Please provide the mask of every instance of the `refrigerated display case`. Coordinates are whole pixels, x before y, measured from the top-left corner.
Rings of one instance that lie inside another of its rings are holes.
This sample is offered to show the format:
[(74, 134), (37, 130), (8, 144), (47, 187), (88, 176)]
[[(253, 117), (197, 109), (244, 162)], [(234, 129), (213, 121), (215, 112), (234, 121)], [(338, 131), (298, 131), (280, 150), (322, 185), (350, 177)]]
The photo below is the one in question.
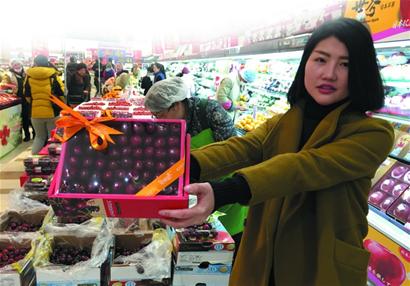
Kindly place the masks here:
[(4, 93), (0, 93), (0, 158), (1, 158), (13, 150), (22, 142), (21, 127), (21, 108), (20, 99), (10, 94)]

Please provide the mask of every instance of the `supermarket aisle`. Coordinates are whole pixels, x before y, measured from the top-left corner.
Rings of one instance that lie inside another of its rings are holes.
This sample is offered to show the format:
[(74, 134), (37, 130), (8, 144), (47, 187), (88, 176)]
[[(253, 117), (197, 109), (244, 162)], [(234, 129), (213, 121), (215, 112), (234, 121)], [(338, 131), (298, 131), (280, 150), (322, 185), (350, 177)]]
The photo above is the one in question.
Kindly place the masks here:
[(23, 160), (31, 155), (31, 149), (32, 141), (30, 142), (24, 142), (17, 147), (17, 148), (0, 160), (0, 212), (7, 208), (8, 204), (8, 193), (12, 190), (20, 186), (19, 181), (20, 177), (24, 171), (24, 167)]

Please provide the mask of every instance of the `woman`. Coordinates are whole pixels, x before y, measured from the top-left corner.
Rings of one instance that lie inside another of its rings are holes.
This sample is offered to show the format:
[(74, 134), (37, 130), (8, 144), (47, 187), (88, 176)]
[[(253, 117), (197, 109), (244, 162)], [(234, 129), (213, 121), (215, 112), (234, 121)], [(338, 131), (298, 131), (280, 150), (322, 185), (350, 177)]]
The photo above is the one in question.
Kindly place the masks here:
[(85, 63), (79, 63), (76, 67), (75, 73), (71, 75), (71, 78), (67, 87), (68, 91), (68, 102), (78, 104), (85, 101), (89, 101), (90, 97), (91, 86), (90, 79), (87, 73), (87, 67)]
[(22, 128), (24, 133), (24, 137), (23, 141), (26, 142), (30, 141), (30, 125), (33, 129), (33, 133), (32, 138), (36, 137), (35, 136), (35, 132), (30, 119), (30, 113), (29, 106), (26, 100), (23, 100), (24, 80), (26, 75), (23, 66), (21, 62), (17, 60), (13, 60), (10, 65), (10, 72), (11, 76), (10, 77), (11, 83), (15, 85), (17, 88), (15, 92), (18, 97), (23, 99), (22, 101), (22, 109), (21, 113), (22, 121)]
[(155, 83), (162, 80), (166, 79), (166, 75), (164, 67), (162, 64), (155, 62), (152, 66), (154, 74), (154, 83)]
[(367, 117), (365, 111), (382, 108), (384, 100), (383, 88), (370, 32), (359, 22), (352, 19), (341, 18), (324, 24), (316, 30), (306, 44), (299, 68), (288, 94), (291, 109), (284, 114), (274, 117), (252, 132), (243, 137), (237, 137), (193, 151), (191, 175), (204, 181), (235, 171), (235, 175), (221, 183), (209, 182), (190, 185), (184, 188), (188, 193), (198, 195), (198, 204), (189, 210), (160, 210), (164, 222), (176, 228), (202, 223), (215, 208), (228, 203), (237, 202), (250, 206), (245, 230), (230, 281), (230, 286), (255, 285), (366, 285), (368, 254), (364, 249), (362, 243), (368, 229), (366, 215), (368, 211), (367, 199), (372, 177), (391, 149), (394, 137), (393, 130), (389, 123), (379, 119)]
[(60, 99), (64, 100), (64, 86), (61, 79), (58, 75), (58, 71), (54, 68), (49, 66), (48, 58), (42, 55), (35, 56), (33, 67), (27, 70), (27, 75), (24, 86), (24, 97), (31, 106), (31, 118), (36, 136), (33, 143), (32, 150), (32, 154), (38, 154), (50, 136), (51, 130), (55, 129), (55, 121), (59, 115), (57, 111), (53, 109), (53, 104), (49, 99), (49, 95), (53, 94), (60, 97)]

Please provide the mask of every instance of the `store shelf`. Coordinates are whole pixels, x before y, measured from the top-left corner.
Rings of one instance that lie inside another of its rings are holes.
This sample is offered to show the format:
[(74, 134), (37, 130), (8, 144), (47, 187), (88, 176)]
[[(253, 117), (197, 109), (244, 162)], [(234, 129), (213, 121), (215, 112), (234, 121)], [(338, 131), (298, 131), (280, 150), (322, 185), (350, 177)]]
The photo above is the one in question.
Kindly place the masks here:
[(378, 210), (370, 206), (369, 207), (369, 212), (367, 218), (370, 226), (392, 239), (394, 241), (408, 250), (410, 250), (410, 225), (406, 227), (408, 227), (407, 232), (398, 226), (398, 222), (384, 214), (379, 212)]
[(372, 117), (378, 118), (386, 120), (397, 123), (401, 124), (410, 125), (410, 119), (403, 117), (395, 116), (395, 115), (376, 113), (372, 113)]
[(397, 87), (402, 88), (406, 88), (410, 90), (410, 82), (404, 80), (400, 81), (384, 80), (384, 85), (387, 86)]
[(270, 92), (266, 90), (253, 87), (247, 87), (247, 89), (255, 93), (256, 93), (267, 96), (272, 97), (276, 98), (274, 99), (279, 99), (286, 96), (286, 94), (282, 93), (276, 93)]

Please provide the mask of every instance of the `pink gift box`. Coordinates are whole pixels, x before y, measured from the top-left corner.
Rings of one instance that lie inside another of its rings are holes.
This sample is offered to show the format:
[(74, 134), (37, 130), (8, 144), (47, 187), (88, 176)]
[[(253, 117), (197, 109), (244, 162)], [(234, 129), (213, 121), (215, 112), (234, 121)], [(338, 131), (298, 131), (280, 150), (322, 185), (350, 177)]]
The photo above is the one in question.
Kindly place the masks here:
[[(57, 216), (72, 216), (83, 215), (134, 218), (138, 217), (155, 218), (160, 217), (158, 213), (160, 209), (179, 209), (188, 207), (188, 194), (183, 191), (183, 187), (189, 183), (189, 163), (190, 137), (186, 133), (186, 123), (182, 120), (130, 119), (118, 119), (104, 123), (128, 135), (111, 135), (116, 144), (109, 144), (106, 150), (98, 151), (91, 148), (89, 141), (88, 132), (83, 129), (62, 145), (61, 158), (53, 181), (47, 194), (52, 199), (52, 206)], [(185, 159), (185, 173), (161, 193), (155, 196), (138, 196), (126, 192), (127, 187), (139, 184), (142, 174), (147, 184), (164, 171), (157, 167), (166, 165), (166, 170), (180, 159)], [(167, 157), (159, 162), (152, 159), (162, 156), (160, 148), (170, 154), (178, 149), (177, 157)], [(141, 125), (146, 129), (138, 131), (141, 136), (136, 136), (134, 127), (141, 129)], [(156, 131), (152, 134), (146, 133), (150, 125)], [(116, 185), (115, 181), (120, 181), (122, 188), (115, 189)], [(143, 168), (137, 172), (138, 162), (142, 162)], [(143, 149), (143, 153), (137, 156), (137, 149)], [(89, 176), (81, 177), (81, 172), (86, 172)], [(118, 171), (113, 166), (118, 162), (125, 162), (118, 164)], [(151, 154), (148, 149), (153, 147), (155, 152)], [(120, 149), (123, 153), (118, 155), (115, 150)], [(149, 172), (153, 177), (145, 176)], [(111, 190), (119, 191), (114, 194)], [(174, 140), (179, 137), (179, 142)], [(131, 164), (129, 168), (124, 166)], [(107, 177), (106, 174), (113, 174)], [(163, 143), (164, 139), (168, 143)]]

